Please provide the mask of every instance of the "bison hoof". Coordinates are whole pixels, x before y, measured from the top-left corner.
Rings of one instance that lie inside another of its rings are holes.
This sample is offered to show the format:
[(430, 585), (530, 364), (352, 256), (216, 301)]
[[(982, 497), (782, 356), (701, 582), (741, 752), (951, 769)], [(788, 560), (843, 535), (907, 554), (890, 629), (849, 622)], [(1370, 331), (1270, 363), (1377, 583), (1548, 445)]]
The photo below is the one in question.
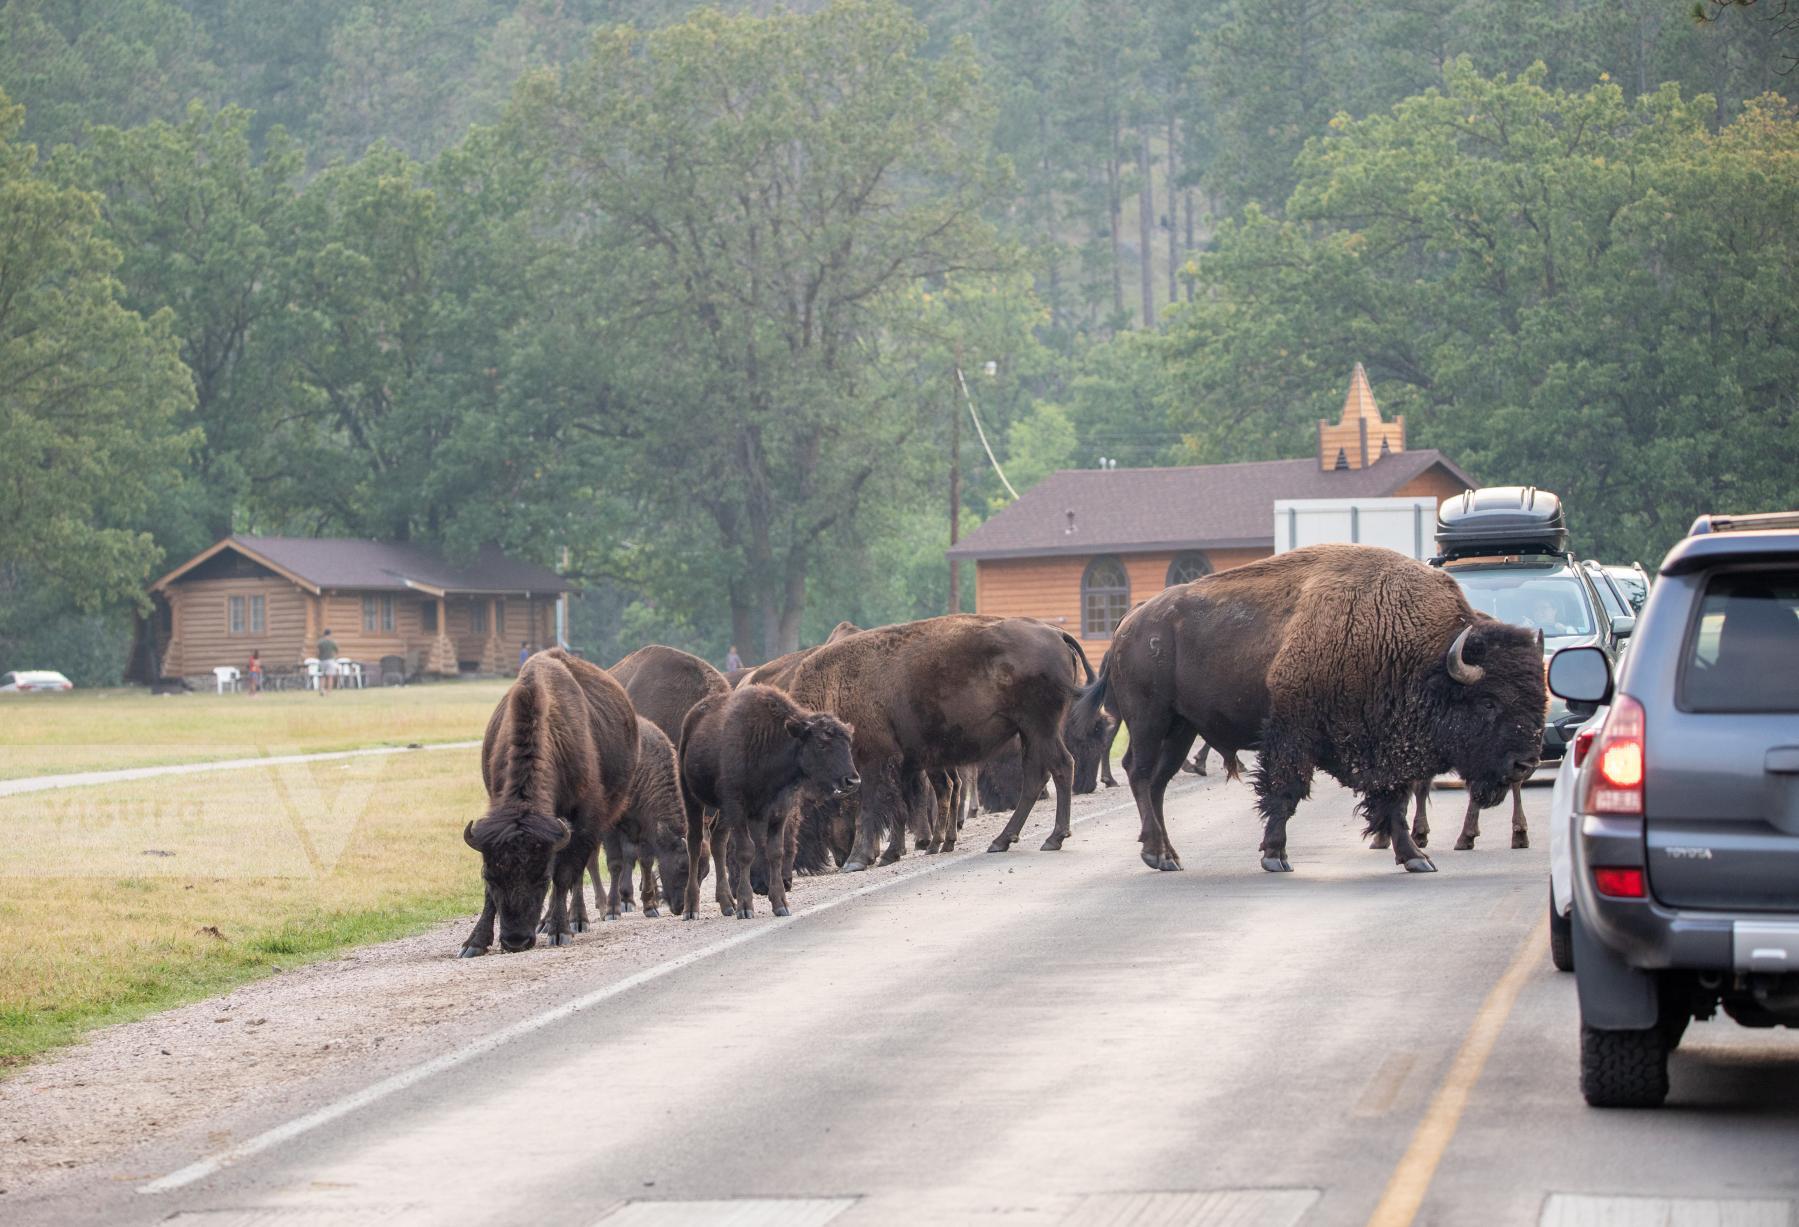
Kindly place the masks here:
[(1008, 851), (1012, 841), (1007, 840), (1002, 836), (996, 838), (991, 842), (987, 851), (990, 853), (1002, 853)]
[(735, 913), (736, 918), (741, 919), (751, 919), (753, 915), (752, 907), (746, 906), (737, 909)]
[(885, 866), (895, 863), (904, 856), (903, 852), (894, 852), (890, 851), (885, 853), (879, 858), (878, 865)]
[(617, 911), (609, 911), (603, 916), (604, 921), (617, 921), (621, 919), (621, 913)]
[(1177, 858), (1173, 856), (1164, 856), (1156, 866), (1160, 872), (1175, 872), (1182, 871), (1183, 867)]
[(785, 906), (774, 908), (773, 914), (778, 917), (786, 917), (791, 915), (790, 909)]
[(721, 902), (719, 905), (722, 917), (730, 918), (736, 915), (735, 903), (729, 903)]
[(681, 915), (681, 918), (686, 921), (694, 921), (697, 917), (695, 911), (689, 910)]
[(1060, 835), (1052, 834), (1040, 846), (1040, 851), (1059, 851), (1062, 847), (1066, 835)]
[(458, 958), (471, 958), (484, 956), (489, 952), (487, 947), (472, 945), (464, 945), (458, 954)]
[(570, 921), (570, 931), (573, 933), (584, 933), (588, 931), (590, 927), (590, 922), (584, 918), (581, 918)]
[(1428, 857), (1420, 856), (1409, 859), (1404, 862), (1404, 867), (1408, 873), (1436, 873), (1436, 868)]
[(853, 859), (844, 863), (840, 868), (840, 872), (845, 873), (851, 873), (865, 871), (867, 867), (863, 862)]
[(1475, 842), (1473, 838), (1465, 835), (1458, 838), (1454, 846), (1454, 850), (1460, 851), (1473, 850), (1475, 846)]
[(1514, 831), (1511, 845), (1513, 849), (1527, 849), (1530, 847), (1528, 833), (1524, 831)]
[(1261, 858), (1261, 866), (1265, 871), (1277, 873), (1284, 872), (1292, 872), (1292, 867), (1288, 859), (1283, 855), (1276, 855), (1268, 854)]
[(643, 910), (643, 915), (647, 918), (659, 918), (660, 912), (659, 907), (646, 905)]
[(572, 935), (567, 932), (560, 932), (549, 935), (546, 944), (555, 947), (563, 947), (572, 945)]

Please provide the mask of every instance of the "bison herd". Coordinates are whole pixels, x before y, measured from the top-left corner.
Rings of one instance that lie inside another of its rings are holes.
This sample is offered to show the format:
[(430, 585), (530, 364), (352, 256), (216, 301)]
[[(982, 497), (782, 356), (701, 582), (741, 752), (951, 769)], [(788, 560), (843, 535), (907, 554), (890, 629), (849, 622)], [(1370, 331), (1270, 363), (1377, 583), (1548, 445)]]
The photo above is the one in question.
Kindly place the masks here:
[(748, 919), (758, 892), (783, 916), (796, 872), (856, 871), (902, 858), (908, 837), (924, 851), (948, 851), (975, 805), (1012, 812), (988, 850), (1001, 853), (1015, 842), (1032, 807), (1054, 783), (1055, 821), (1042, 849), (1058, 850), (1069, 833), (1071, 795), (1111, 782), (1109, 751), (1121, 724), (1130, 736), (1123, 765), (1139, 815), (1142, 860), (1161, 871), (1181, 868), (1163, 813), (1164, 790), (1183, 765), (1202, 771), (1206, 746), (1218, 751), (1233, 777), (1242, 751), (1258, 753), (1252, 779), (1263, 821), (1262, 868), (1287, 871), (1286, 825), (1320, 769), (1358, 793), (1367, 833), (1413, 873), (1435, 868), (1405, 819), (1408, 799), (1450, 770), (1467, 781), (1472, 810), (1496, 804), (1537, 766), (1546, 698), (1539, 638), (1473, 610), (1449, 576), (1386, 549), (1345, 545), (1308, 547), (1168, 589), (1130, 611), (1095, 675), (1078, 639), (1038, 619), (957, 614), (867, 630), (841, 623), (825, 643), (728, 676), (676, 648), (645, 646), (606, 670), (556, 648), (530, 657), (489, 721), (481, 756), (489, 809), (463, 833), (481, 857), (486, 904), (461, 954), (486, 954), (497, 922), (503, 951), (564, 944), (588, 926), (582, 879), (589, 872), (610, 920), (631, 909), (634, 870), (646, 916), (666, 903), (691, 920), (709, 870), (721, 913)]

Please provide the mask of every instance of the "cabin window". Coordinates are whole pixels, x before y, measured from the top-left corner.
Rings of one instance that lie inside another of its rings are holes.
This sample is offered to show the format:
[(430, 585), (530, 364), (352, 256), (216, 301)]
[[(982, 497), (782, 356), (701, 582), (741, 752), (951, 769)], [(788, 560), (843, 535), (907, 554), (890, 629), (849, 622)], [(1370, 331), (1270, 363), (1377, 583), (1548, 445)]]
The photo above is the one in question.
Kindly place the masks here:
[(246, 602), (243, 596), (233, 596), (228, 598), (229, 633), (235, 636), (244, 634), (246, 625)]
[(471, 606), (470, 617), (471, 633), (479, 635), (485, 635), (487, 631), (487, 610), (484, 603), (476, 603)]
[(1212, 572), (1212, 566), (1205, 554), (1195, 551), (1188, 551), (1177, 555), (1170, 564), (1166, 578), (1166, 586), (1174, 586), (1184, 584), (1208, 575)]
[(1116, 557), (1104, 556), (1091, 561), (1082, 579), (1082, 635), (1086, 638), (1109, 638), (1130, 608), (1129, 578), (1123, 565)]
[(265, 597), (260, 595), (248, 597), (249, 630), (252, 635), (262, 635), (265, 631)]
[(363, 628), (365, 633), (391, 632), (395, 631), (395, 603), (393, 597), (382, 597), (366, 596), (362, 598)]
[(422, 632), (434, 634), (438, 631), (438, 610), (436, 601), (421, 601), (420, 606), (420, 619)]

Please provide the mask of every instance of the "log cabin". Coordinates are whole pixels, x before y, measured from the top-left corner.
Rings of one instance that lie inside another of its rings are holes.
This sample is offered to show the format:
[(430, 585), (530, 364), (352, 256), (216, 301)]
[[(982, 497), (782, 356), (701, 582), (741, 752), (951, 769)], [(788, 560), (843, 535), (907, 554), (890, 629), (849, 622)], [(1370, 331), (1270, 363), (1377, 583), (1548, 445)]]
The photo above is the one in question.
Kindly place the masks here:
[(1360, 499), (1426, 496), (1440, 500), (1475, 487), (1459, 467), (1436, 449), (1407, 449), (1404, 416), (1383, 420), (1362, 364), (1356, 364), (1339, 420), (1318, 422), (1317, 453), (1307, 458), (1204, 466), (1128, 469), (1061, 470), (1042, 480), (947, 551), (948, 559), (975, 561), (977, 613), (1033, 617), (1067, 628), (1102, 653), (1118, 623), (1131, 608), (1166, 587), (1274, 554), (1274, 503), (1290, 499)]
[(151, 624), (159, 677), (202, 677), (218, 666), (244, 667), (252, 651), (259, 651), (266, 670), (291, 669), (315, 654), (318, 637), (328, 628), (343, 657), (372, 665), (390, 655), (406, 660), (405, 675), (509, 674), (516, 670), (520, 646), (553, 647), (569, 584), (552, 570), (510, 558), (491, 546), (460, 563), (419, 545), (352, 539), (232, 535), (178, 566), (150, 586), (156, 611)]

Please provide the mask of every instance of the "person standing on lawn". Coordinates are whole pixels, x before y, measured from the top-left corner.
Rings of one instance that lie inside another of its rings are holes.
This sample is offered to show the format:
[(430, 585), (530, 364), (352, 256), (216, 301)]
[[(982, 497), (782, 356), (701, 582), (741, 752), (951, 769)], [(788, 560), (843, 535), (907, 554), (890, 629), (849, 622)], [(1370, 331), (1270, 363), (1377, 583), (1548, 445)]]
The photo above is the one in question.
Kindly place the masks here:
[(532, 654), (532, 650), (528, 642), (521, 642), (518, 661), (518, 666), (521, 671), (529, 658)]
[(250, 658), (246, 672), (248, 683), (248, 694), (253, 697), (260, 693), (261, 685), (263, 678), (263, 668), (260, 660), (259, 651), (253, 651)]
[(334, 640), (330, 628), (325, 628), (317, 644), (316, 655), (320, 665), (319, 692), (322, 696), (334, 689), (338, 671), (338, 646)]
[(724, 671), (729, 672), (743, 668), (743, 662), (736, 645), (732, 644), (728, 649), (724, 664)]

